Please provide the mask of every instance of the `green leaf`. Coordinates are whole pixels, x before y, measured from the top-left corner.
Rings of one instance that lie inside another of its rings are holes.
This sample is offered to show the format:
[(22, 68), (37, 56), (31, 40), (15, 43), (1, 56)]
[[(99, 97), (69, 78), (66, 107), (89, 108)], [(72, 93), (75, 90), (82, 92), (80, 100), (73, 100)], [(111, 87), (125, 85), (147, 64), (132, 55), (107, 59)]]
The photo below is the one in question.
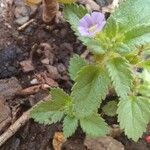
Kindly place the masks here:
[(110, 83), (110, 80), (106, 71), (102, 68), (98, 67), (95, 65), (90, 65), (83, 67), (79, 73), (78, 74), (76, 79), (75, 80), (76, 83), (74, 85), (72, 91), (72, 96), (74, 100), (75, 105), (74, 108), (77, 115), (83, 117), (83, 116), (87, 116), (95, 111), (99, 106), (102, 100), (103, 99), (105, 98), (108, 91), (108, 87)]
[(123, 43), (125, 44), (132, 50), (136, 49), (136, 47), (146, 44), (150, 42), (150, 23), (147, 25), (143, 24), (136, 26), (130, 30), (128, 30), (128, 31), (124, 33), (124, 38)]
[(69, 137), (74, 133), (75, 133), (76, 130), (78, 126), (78, 119), (74, 117), (68, 116), (68, 115), (64, 118), (63, 125), (63, 132), (65, 136), (65, 137)]
[(140, 67), (142, 67), (147, 70), (150, 71), (150, 59), (146, 60), (142, 62), (141, 62), (137, 65)]
[(118, 102), (115, 101), (111, 101), (107, 103), (102, 109), (105, 114), (112, 117), (116, 115), (117, 107)]
[(64, 10), (64, 15), (66, 19), (71, 25), (72, 29), (76, 32), (77, 32), (77, 27), (79, 23), (79, 20), (88, 13), (87, 9), (83, 6), (82, 5), (72, 4), (68, 4), (70, 5), (65, 5)]
[(118, 114), (118, 120), (120, 123), (120, 127), (125, 130), (125, 134), (129, 137), (128, 138), (134, 139), (132, 140), (137, 141), (142, 135), (146, 130), (147, 124), (149, 123), (150, 119), (150, 103), (148, 99), (141, 97), (130, 96), (125, 100), (121, 100), (119, 103), (117, 112)]
[(89, 12), (86, 9), (86, 8), (81, 5), (73, 4), (69, 4), (71, 5), (65, 5), (64, 10), (64, 15), (66, 19), (71, 25), (72, 30), (76, 32), (75, 33), (78, 37), (83, 43), (85, 45), (89, 48), (92, 53), (100, 54), (104, 53), (104, 51), (102, 47), (101, 46), (100, 42), (94, 39), (93, 39), (86, 37), (82, 37), (80, 34), (77, 29), (79, 24), (79, 20)]
[(106, 66), (109, 72), (109, 74), (112, 80), (113, 84), (114, 87), (118, 95), (119, 96), (123, 98), (126, 98), (128, 94), (130, 91), (130, 90), (132, 83), (132, 73), (130, 69), (130, 67), (127, 61), (124, 59), (120, 57), (116, 57), (116, 58), (111, 59), (107, 62)]
[(149, 43), (150, 41), (150, 13), (149, 9), (150, 5), (150, 1), (148, 0), (127, 0), (124, 2), (122, 2), (116, 11), (111, 15), (107, 21), (107, 23), (104, 32), (105, 32), (107, 37), (109, 37), (112, 42), (116, 39), (118, 35), (122, 35), (121, 41), (120, 39), (120, 44), (115, 50), (122, 52), (128, 52), (135, 49), (136, 46), (138, 46)]
[(65, 112), (69, 106), (69, 105), (71, 102), (71, 98), (64, 92), (62, 91), (64, 90), (58, 89), (52, 89), (51, 92), (52, 98), (53, 100), (46, 101), (42, 103), (33, 109), (32, 113), (31, 114), (32, 118), (34, 118), (34, 120), (40, 123), (47, 124), (49, 124), (56, 123), (56, 122), (61, 120), (65, 113)]
[(64, 112), (62, 111), (58, 111), (60, 110), (56, 111), (52, 109), (54, 108), (51, 106), (55, 106), (51, 101), (48, 101), (44, 102), (36, 107), (35, 107), (31, 113), (32, 119), (33, 117), (35, 121), (40, 123), (43, 124), (50, 124), (55, 123), (61, 120), (64, 115)]
[(74, 55), (73, 58), (71, 58), (69, 66), (69, 74), (72, 80), (75, 80), (76, 77), (78, 72), (79, 72), (82, 67), (86, 65), (86, 63), (85, 59), (82, 58), (78, 55)]
[(139, 88), (139, 92), (143, 97), (147, 97), (150, 98), (150, 83), (146, 82), (144, 83), (142, 85), (141, 84)]
[(126, 0), (126, 1), (121, 3), (121, 4), (115, 11), (112, 15), (109, 21), (111, 21), (111, 18), (116, 20), (119, 28), (118, 27), (119, 32), (121, 31), (126, 32), (124, 31), (128, 31), (134, 28), (139, 25), (144, 24), (150, 24), (150, 11), (149, 13), (150, 1), (148, 0)]
[(51, 88), (51, 94), (53, 102), (55, 106), (53, 106), (53, 110), (55, 107), (56, 110), (62, 108), (60, 107), (65, 106), (72, 101), (71, 97), (61, 89), (57, 88), (53, 88), (52, 90)]
[(84, 118), (80, 119), (80, 123), (81, 127), (86, 134), (91, 137), (95, 137), (104, 136), (108, 133), (108, 129), (107, 125), (102, 118), (98, 115), (94, 115)]

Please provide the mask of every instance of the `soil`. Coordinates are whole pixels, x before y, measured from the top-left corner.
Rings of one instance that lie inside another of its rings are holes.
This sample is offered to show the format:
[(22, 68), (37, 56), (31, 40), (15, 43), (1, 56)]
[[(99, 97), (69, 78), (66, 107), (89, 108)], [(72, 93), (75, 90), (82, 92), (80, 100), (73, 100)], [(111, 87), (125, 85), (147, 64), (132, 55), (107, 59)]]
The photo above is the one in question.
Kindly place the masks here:
[[(50, 56), (51, 60), (49, 64), (55, 68), (57, 68), (57, 72), (58, 77), (51, 75), (50, 76), (51, 79), (58, 83), (59, 87), (63, 88), (65, 91), (69, 92), (72, 86), (72, 83), (69, 78), (67, 69), (70, 57), (76, 53), (80, 55), (86, 50), (86, 47), (82, 45), (80, 41), (77, 40), (69, 26), (66, 22), (61, 22), (50, 25), (45, 24), (41, 19), (41, 9), (39, 8), (34, 16), (31, 16), (36, 20), (21, 32), (17, 30), (18, 26), (14, 22), (13, 9), (6, 11), (0, 16), (0, 78), (1, 80), (10, 78), (15, 77), (19, 82), (20, 86), (24, 89), (28, 87), (32, 86), (31, 81), (37, 75), (44, 73), (48, 73), (48, 71), (44, 64), (40, 61), (45, 57), (43, 53), (44, 50), (41, 46), (41, 44), (45, 43), (51, 46)], [(61, 124), (56, 124), (47, 126), (40, 125), (31, 120), (24, 126), (11, 138), (0, 148), (0, 150), (53, 150), (52, 142), (54, 133), (62, 130)], [(10, 124), (11, 124), (21, 116), (23, 112), (27, 110), (40, 100), (44, 98), (48, 95), (48, 90), (41, 89), (36, 93), (23, 96), (13, 96), (9, 98), (5, 97), (6, 101), (6, 105), (11, 109), (11, 117), (13, 118)], [(83, 145), (84, 135), (79, 129), (73, 137), (69, 139), (63, 144), (62, 149), (65, 150), (86, 150), (87, 148)], [(149, 150), (150, 146), (145, 142), (144, 137), (136, 143), (128, 139), (123, 135), (116, 138), (125, 146), (125, 150)], [(31, 59), (32, 56), (33, 70), (25, 72), (20, 64), (22, 61)], [(106, 117), (109, 124), (117, 122), (112, 118), (108, 118)], [(1, 0), (0, 0), (0, 2), (6, 2)], [(1, 13), (3, 10), (0, 9)]]

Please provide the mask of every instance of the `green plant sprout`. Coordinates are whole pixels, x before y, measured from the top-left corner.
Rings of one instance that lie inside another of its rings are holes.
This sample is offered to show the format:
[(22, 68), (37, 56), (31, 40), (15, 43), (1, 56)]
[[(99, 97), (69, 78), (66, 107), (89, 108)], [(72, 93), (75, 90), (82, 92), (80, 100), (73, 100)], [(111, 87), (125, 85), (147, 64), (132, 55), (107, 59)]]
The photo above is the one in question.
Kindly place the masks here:
[[(110, 116), (117, 115), (118, 121), (120, 126), (128, 137), (136, 141), (143, 135), (150, 120), (150, 81), (149, 77), (150, 65), (150, 59), (145, 59), (145, 55), (149, 52), (150, 36), (150, 0), (127, 0), (121, 3), (119, 7), (115, 11), (106, 21), (104, 15), (99, 12), (95, 12), (89, 13), (84, 6), (75, 4), (65, 4), (64, 9), (64, 15), (66, 19), (70, 24), (72, 29), (80, 40), (88, 47), (93, 55), (93, 60), (89, 63), (84, 59), (77, 55), (70, 59), (69, 72), (71, 78), (74, 82), (70, 95), (69, 95), (59, 88), (51, 89), (52, 100), (43, 103), (35, 108), (32, 112), (32, 116), (37, 122), (45, 124), (51, 124), (63, 120), (63, 132), (66, 137), (70, 137), (76, 130), (79, 124), (88, 137), (89, 136), (93, 137), (104, 136), (108, 133), (108, 126), (98, 112), (100, 104), (105, 100), (107, 95), (111, 89), (115, 90), (118, 100), (109, 102), (102, 109), (103, 112)], [(137, 70), (141, 67), (144, 71), (140, 74)]]

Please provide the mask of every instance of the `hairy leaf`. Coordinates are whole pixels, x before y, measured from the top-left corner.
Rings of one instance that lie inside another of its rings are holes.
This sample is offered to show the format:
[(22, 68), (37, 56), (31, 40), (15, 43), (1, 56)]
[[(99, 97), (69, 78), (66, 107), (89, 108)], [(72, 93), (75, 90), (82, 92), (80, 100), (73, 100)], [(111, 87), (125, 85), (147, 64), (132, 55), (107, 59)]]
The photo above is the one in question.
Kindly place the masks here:
[(41, 104), (34, 108), (32, 112), (31, 113), (32, 119), (33, 117), (35, 121), (40, 123), (43, 124), (50, 124), (55, 123), (61, 120), (64, 115), (64, 112), (62, 111), (57, 110), (53, 110), (53, 106), (55, 107), (51, 101), (46, 101), (48, 102), (45, 102)]
[(124, 2), (122, 2), (118, 8), (111, 16), (107, 21), (107, 23), (104, 32), (105, 32), (107, 37), (109, 37), (112, 42), (117, 40), (118, 34), (121, 40), (119, 40), (120, 44), (118, 44), (118, 47), (113, 50), (116, 50), (122, 52), (128, 52), (135, 49), (136, 46), (138, 46), (149, 43), (150, 41), (150, 12), (149, 14), (150, 1), (148, 0), (127, 0)]
[(124, 59), (120, 57), (116, 57), (116, 58), (111, 59), (107, 62), (106, 66), (109, 72), (109, 74), (112, 80), (113, 84), (114, 87), (118, 95), (119, 96), (123, 98), (126, 98), (128, 94), (130, 91), (130, 90), (132, 83), (132, 74), (130, 68), (130, 66), (129, 66), (127, 61)]
[(109, 116), (115, 116), (116, 115), (117, 107), (118, 102), (114, 101), (111, 101), (109, 102), (105, 105), (104, 106), (102, 109), (105, 114)]
[(125, 100), (121, 100), (119, 103), (117, 112), (118, 114), (118, 120), (120, 123), (120, 127), (125, 130), (125, 133), (127, 136), (135, 141), (136, 141), (142, 136), (143, 132), (147, 131), (146, 130), (146, 127), (150, 120), (150, 103), (148, 99), (141, 97), (130, 96)]
[(79, 23), (79, 21), (84, 15), (88, 13), (88, 12), (85, 7), (84, 7), (81, 5), (73, 4), (69, 4), (71, 5), (65, 5), (64, 10), (64, 15), (66, 19), (71, 25), (72, 29), (76, 32), (77, 32), (77, 28)]
[(89, 136), (93, 137), (104, 136), (108, 133), (108, 129), (107, 125), (102, 118), (98, 115), (93, 115), (88, 117), (80, 119), (80, 123), (81, 127), (85, 133)]
[(87, 116), (97, 109), (100, 104), (100, 103), (105, 97), (108, 91), (108, 87), (110, 83), (110, 80), (106, 71), (102, 68), (98, 67), (94, 65), (90, 65), (83, 67), (79, 73), (78, 74), (76, 79), (75, 80), (76, 82), (72, 90), (72, 96), (74, 99), (75, 107), (74, 105), (75, 112), (76, 112), (78, 116)]
[(72, 80), (75, 80), (76, 77), (78, 72), (79, 72), (82, 67), (86, 65), (86, 63), (85, 59), (82, 58), (78, 55), (74, 55), (73, 58), (71, 58), (69, 66), (69, 74)]
[(64, 118), (63, 125), (63, 132), (65, 136), (65, 137), (69, 137), (74, 133), (75, 133), (76, 130), (78, 126), (78, 119), (74, 117), (68, 116), (68, 115)]
[(32, 116), (35, 120), (36, 121), (40, 123), (47, 124), (49, 124), (56, 123), (56, 122), (61, 120), (64, 115), (65, 110), (68, 105), (69, 102), (70, 104), (71, 99), (67, 94), (60, 89), (52, 89), (51, 92), (52, 98), (53, 100), (49, 101), (51, 100), (42, 103), (33, 109), (32, 113), (31, 114)]

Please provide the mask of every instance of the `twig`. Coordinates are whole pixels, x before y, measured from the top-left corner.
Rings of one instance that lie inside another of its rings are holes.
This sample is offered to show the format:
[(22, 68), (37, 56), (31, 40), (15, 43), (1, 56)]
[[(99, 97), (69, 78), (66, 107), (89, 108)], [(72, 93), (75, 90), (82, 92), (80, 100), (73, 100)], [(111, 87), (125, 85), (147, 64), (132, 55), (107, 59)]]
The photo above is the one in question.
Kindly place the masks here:
[(36, 20), (34, 19), (32, 19), (28, 21), (22, 25), (23, 26), (18, 27), (18, 31), (20, 31), (24, 29), (33, 22)]
[(34, 107), (35, 107), (44, 101), (48, 100), (48, 98), (49, 100), (51, 96), (50, 95), (48, 96), (44, 99), (38, 102), (37, 104), (27, 111), (23, 113), (21, 117), (12, 125), (6, 130), (7, 131), (3, 133), (0, 137), (0, 147), (10, 138), (23, 126), (25, 125), (30, 118), (31, 117), (30, 114)]

